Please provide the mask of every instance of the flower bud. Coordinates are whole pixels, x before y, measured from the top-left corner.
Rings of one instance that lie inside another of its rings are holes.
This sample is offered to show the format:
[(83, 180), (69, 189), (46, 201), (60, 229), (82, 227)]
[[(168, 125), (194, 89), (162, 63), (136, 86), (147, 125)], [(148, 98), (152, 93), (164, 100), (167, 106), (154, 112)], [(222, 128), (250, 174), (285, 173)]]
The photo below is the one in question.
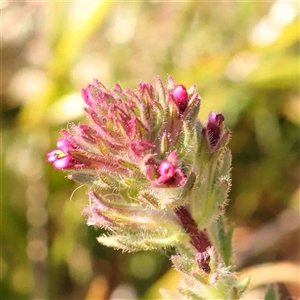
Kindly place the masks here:
[(205, 273), (209, 273), (210, 271), (209, 263), (210, 261), (210, 256), (208, 252), (206, 251), (204, 252), (197, 252), (196, 255), (196, 261), (199, 268), (199, 269)]
[(173, 101), (177, 106), (179, 110), (179, 113), (182, 114), (186, 108), (188, 103), (188, 93), (186, 89), (183, 85), (176, 85), (174, 89), (173, 89), (171, 93)]
[(221, 130), (221, 126), (224, 121), (225, 118), (224, 117), (221, 113), (216, 114), (215, 112), (211, 112), (208, 117), (207, 126), (208, 135), (210, 144), (211, 146), (215, 146), (220, 138)]

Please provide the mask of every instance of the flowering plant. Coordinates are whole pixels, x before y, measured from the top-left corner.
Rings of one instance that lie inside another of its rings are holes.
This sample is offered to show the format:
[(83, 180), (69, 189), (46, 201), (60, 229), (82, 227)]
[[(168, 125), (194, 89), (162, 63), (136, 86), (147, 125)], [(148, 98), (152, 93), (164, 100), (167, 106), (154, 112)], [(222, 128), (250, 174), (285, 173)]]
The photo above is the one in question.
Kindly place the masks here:
[(69, 171), (69, 179), (88, 185), (90, 204), (82, 211), (87, 217), (87, 224), (106, 229), (106, 233), (98, 238), (99, 243), (126, 251), (153, 250), (173, 247), (177, 253), (170, 257), (174, 267), (183, 274), (183, 279), (178, 291), (184, 299), (238, 299), (248, 285), (248, 278), (241, 283), (233, 269), (231, 239), (233, 228), (226, 226), (224, 212), (230, 187), (231, 152), (227, 147), (231, 132), (224, 128), (224, 115), (211, 112), (206, 122), (202, 123), (198, 117), (201, 99), (194, 86), (188, 89), (175, 83), (172, 77), (168, 77), (166, 87), (158, 77), (154, 86), (145, 82), (140, 82), (136, 92), (129, 89), (122, 89), (118, 82), (111, 91), (97, 80), (82, 90), (82, 96), (87, 106), (85, 110), (90, 124), (71, 125), (69, 130), (63, 130), (56, 149), (47, 154), (47, 161), (53, 163), (54, 168)]

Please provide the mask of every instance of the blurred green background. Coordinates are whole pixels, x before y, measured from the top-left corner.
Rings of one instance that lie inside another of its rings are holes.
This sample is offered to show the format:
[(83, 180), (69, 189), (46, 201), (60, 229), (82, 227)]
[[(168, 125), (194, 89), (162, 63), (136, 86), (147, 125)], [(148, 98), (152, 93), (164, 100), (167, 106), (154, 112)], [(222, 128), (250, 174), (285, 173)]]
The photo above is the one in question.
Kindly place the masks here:
[[(277, 279), (289, 293), (299, 296), (299, 123), (299, 3), (290, 1), (277, 1), (161, 2), (157, 1), (125, 2), (100, 1), (90, 2), (31, 2), (2, 2), (2, 44), (1, 97), (2, 140), (1, 267), (1, 299), (152, 299), (157, 297), (156, 286), (176, 285), (167, 255), (159, 252), (130, 254), (112, 250), (98, 244), (96, 238), (100, 232), (86, 226), (82, 210), (88, 203), (86, 188), (67, 180), (64, 173), (53, 169), (45, 161), (45, 153), (54, 148), (61, 128), (67, 127), (69, 122), (84, 120), (80, 91), (96, 77), (109, 87), (119, 80), (123, 87), (136, 88), (139, 79), (152, 82), (157, 74), (165, 81), (169, 73), (176, 81), (188, 87), (195, 83), (203, 100), (200, 116), (203, 121), (211, 110), (222, 112), (225, 116), (226, 125), (233, 133), (230, 144), (233, 154), (233, 184), (227, 214), (237, 228), (234, 238), (237, 268), (242, 271), (245, 267), (261, 265), (259, 270), (253, 269), (257, 287), (267, 282), (271, 275), (278, 274)], [(276, 269), (266, 272), (261, 264), (267, 262)]]

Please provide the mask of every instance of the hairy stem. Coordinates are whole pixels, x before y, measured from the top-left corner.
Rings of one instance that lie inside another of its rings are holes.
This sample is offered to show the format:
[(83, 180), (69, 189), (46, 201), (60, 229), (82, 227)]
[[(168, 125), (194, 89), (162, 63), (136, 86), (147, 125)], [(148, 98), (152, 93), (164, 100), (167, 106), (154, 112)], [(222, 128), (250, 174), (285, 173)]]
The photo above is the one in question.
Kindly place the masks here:
[(207, 248), (212, 246), (212, 245), (207, 235), (205, 230), (202, 231), (198, 229), (196, 222), (195, 222), (190, 213), (185, 206), (178, 206), (174, 211), (177, 216), (179, 219), (183, 227), (190, 236), (191, 238), (191, 244), (196, 248), (197, 252), (205, 252)]
[(199, 267), (204, 271), (208, 273), (210, 269), (208, 264), (210, 259), (206, 251), (207, 248), (212, 246), (212, 245), (207, 235), (206, 230), (201, 231), (197, 226), (195, 221), (188, 210), (185, 206), (180, 206), (176, 208), (175, 207), (174, 211), (181, 223), (186, 232), (190, 235), (191, 240), (190, 243), (194, 246), (197, 251), (196, 257)]

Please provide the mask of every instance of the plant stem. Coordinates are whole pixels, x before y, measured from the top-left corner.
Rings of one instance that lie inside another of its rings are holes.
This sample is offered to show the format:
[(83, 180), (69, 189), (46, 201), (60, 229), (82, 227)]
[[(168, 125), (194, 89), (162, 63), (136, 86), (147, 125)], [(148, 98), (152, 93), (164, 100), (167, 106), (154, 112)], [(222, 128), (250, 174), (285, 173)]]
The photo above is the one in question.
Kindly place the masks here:
[(176, 208), (175, 207), (174, 211), (181, 223), (183, 227), (190, 236), (191, 240), (190, 242), (195, 248), (197, 250), (196, 257), (197, 262), (200, 268), (207, 273), (210, 271), (209, 264), (210, 259), (206, 251), (208, 247), (211, 247), (212, 245), (205, 230), (201, 231), (197, 226), (195, 221), (188, 210), (185, 206), (180, 206)]

